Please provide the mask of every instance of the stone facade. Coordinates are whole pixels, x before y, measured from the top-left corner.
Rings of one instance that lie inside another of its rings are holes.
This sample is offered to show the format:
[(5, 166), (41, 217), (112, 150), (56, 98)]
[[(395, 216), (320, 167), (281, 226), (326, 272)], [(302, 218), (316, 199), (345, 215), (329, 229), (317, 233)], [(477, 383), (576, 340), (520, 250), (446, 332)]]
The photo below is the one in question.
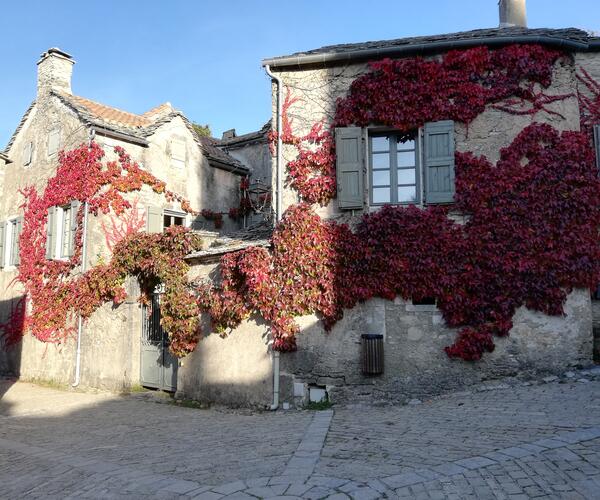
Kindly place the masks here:
[[(122, 146), (131, 157), (156, 177), (167, 182), (167, 188), (187, 198), (196, 212), (205, 208), (227, 214), (229, 208), (239, 206), (240, 179), (250, 171), (224, 153), (216, 162), (204, 149), (184, 116), (166, 103), (144, 115), (134, 115), (71, 95), (71, 73), (74, 62), (69, 55), (57, 49), (49, 49), (38, 63), (38, 96), (25, 115), (4, 153), (11, 163), (0, 158), (0, 222), (21, 215), (21, 188), (32, 185), (40, 192), (56, 171), (57, 154), (48, 155), (49, 133), (54, 130), (59, 130), (59, 149), (69, 150), (87, 142), (93, 132), (94, 140), (103, 146), (107, 160), (115, 160), (114, 146)], [(85, 325), (82, 338), (81, 385), (118, 390), (138, 384), (140, 379), (140, 342), (142, 311), (137, 299), (139, 295), (135, 282), (131, 279), (127, 301), (116, 308), (108, 304), (97, 310)], [(45, 344), (26, 334), (20, 345), (7, 352), (0, 348), (0, 372), (15, 373), (26, 379), (44, 379), (66, 384), (74, 380), (76, 342), (74, 338), (61, 345)], [(89, 218), (86, 238), (87, 256), (86, 269), (110, 258), (102, 225), (110, 222), (110, 214)], [(15, 280), (17, 268), (6, 265), (0, 272), (0, 322), (4, 322), (24, 291)], [(128, 195), (143, 217), (149, 206), (181, 213), (190, 225), (193, 221), (191, 215), (186, 216), (179, 204), (165, 201), (164, 197), (145, 187), (140, 191)], [(185, 162), (174, 163), (170, 149), (174, 140), (184, 145)], [(223, 231), (239, 229), (240, 225), (225, 215)], [(31, 161), (27, 163), (24, 151), (32, 143)]]

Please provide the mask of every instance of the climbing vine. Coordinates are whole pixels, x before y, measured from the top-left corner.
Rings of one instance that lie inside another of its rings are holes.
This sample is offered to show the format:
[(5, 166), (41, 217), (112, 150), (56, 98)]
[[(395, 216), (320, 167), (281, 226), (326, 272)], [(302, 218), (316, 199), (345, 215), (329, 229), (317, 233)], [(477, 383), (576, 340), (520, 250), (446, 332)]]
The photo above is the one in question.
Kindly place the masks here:
[[(525, 128), (501, 154), (497, 165), (468, 153), (456, 153), (456, 204), (452, 207), (386, 206), (374, 213), (365, 215), (354, 230), (337, 222), (321, 220), (310, 204), (326, 205), (335, 195), (335, 163), (332, 136), (321, 122), (314, 125), (307, 136), (295, 136), (288, 110), (299, 101), (288, 90), (283, 105), (282, 143), (297, 147), (297, 158), (287, 164), (290, 186), (297, 189), (303, 202), (288, 209), (273, 235), (273, 249), (251, 248), (223, 257), (221, 284), (200, 288), (200, 306), (210, 313), (216, 329), (233, 328), (254, 312), (269, 320), (276, 350), (295, 350), (299, 328), (293, 317), (313, 313), (320, 314), (328, 331), (343, 315), (344, 310), (373, 297), (415, 299), (434, 297), (449, 327), (461, 328), (454, 344), (446, 348), (447, 355), (473, 361), (494, 349), (493, 336), (508, 335), (515, 310), (522, 305), (550, 314), (561, 314), (566, 294), (575, 287), (588, 287), (600, 279), (600, 249), (596, 232), (600, 219), (599, 184), (588, 137), (583, 132), (558, 132), (550, 126), (535, 123)], [(382, 124), (408, 134), (426, 122), (451, 119), (468, 125), (489, 106), (511, 114), (535, 116), (539, 111), (561, 116), (547, 105), (573, 95), (546, 95), (555, 63), (566, 55), (534, 45), (514, 45), (493, 51), (484, 47), (450, 52), (437, 60), (417, 58), (372, 62), (369, 71), (355, 80), (345, 98), (338, 100), (333, 126)], [(466, 224), (458, 224), (447, 216), (450, 209), (469, 215)]]
[(83, 274), (78, 271), (81, 264), (83, 205), (78, 209), (74, 253), (69, 259), (47, 259), (46, 246), (48, 211), (50, 207), (69, 205), (73, 200), (87, 203), (90, 216), (112, 213), (119, 218), (134, 208), (124, 195), (148, 186), (156, 193), (163, 194), (167, 200), (179, 202), (184, 210), (193, 212), (188, 202), (180, 196), (166, 189), (165, 184), (138, 166), (121, 148), (117, 147), (118, 161), (102, 162), (104, 152), (98, 144), (92, 143), (61, 154), (56, 174), (48, 182), (41, 195), (33, 186), (23, 189), (24, 201), (24, 220), (20, 240), (20, 263), (17, 279), (23, 284), (31, 309), (24, 317), (24, 327), (40, 340), (46, 342), (62, 342), (73, 333), (74, 318), (78, 315), (86, 319), (105, 302), (121, 303), (126, 299), (125, 280), (129, 275), (137, 276), (144, 294), (151, 293), (158, 282), (164, 283), (166, 288), (164, 297), (161, 323), (170, 336), (172, 351), (180, 356), (194, 349), (199, 335), (197, 302), (186, 286), (187, 267), (183, 257), (200, 246), (198, 239), (183, 227), (172, 227), (159, 234), (138, 233), (141, 223), (134, 215), (125, 216), (123, 225), (113, 224), (106, 236), (113, 252), (109, 263), (97, 265)]

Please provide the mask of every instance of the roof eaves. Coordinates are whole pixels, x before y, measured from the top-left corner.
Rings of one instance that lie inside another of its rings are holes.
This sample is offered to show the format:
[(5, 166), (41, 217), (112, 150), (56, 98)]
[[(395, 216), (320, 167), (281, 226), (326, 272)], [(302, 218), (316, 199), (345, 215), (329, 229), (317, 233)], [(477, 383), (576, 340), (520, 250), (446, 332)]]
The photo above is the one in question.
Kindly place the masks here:
[(277, 67), (298, 68), (309, 65), (323, 65), (346, 62), (376, 59), (387, 57), (429, 54), (434, 52), (438, 52), (482, 46), (494, 47), (507, 45), (513, 43), (536, 43), (574, 51), (581, 51), (600, 50), (600, 40), (590, 38), (583, 31), (575, 29), (557, 30), (530, 29), (513, 31), (510, 27), (502, 30), (496, 29), (440, 35), (433, 37), (420, 37), (378, 42), (369, 42), (365, 44), (353, 44), (325, 47), (321, 49), (279, 57), (264, 59), (261, 64), (273, 68)]
[(12, 160), (5, 154), (1, 152), (0, 153), (0, 159), (4, 161), (6, 165), (7, 164), (12, 163)]
[(35, 99), (26, 110), (17, 127), (10, 138), (4, 150), (4, 153), (8, 153), (8, 152), (14, 143), (18, 134), (24, 125), (26, 121), (34, 107), (36, 103)]

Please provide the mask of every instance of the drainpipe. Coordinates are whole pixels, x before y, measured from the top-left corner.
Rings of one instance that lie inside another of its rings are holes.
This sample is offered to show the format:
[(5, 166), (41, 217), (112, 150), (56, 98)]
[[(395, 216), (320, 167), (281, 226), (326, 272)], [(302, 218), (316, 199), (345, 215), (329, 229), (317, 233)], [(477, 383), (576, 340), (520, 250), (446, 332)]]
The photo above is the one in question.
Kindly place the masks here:
[[(276, 118), (277, 146), (276, 169), (276, 221), (279, 222), (282, 217), (282, 188), (283, 184), (282, 173), (282, 165), (283, 161), (282, 152), (282, 140), (281, 136), (282, 128), (282, 112), (283, 84), (280, 78), (271, 72), (269, 65), (265, 65), (265, 70), (269, 77), (277, 82), (277, 107)], [(279, 351), (272, 351), (273, 375), (273, 401), (270, 407), (272, 411), (277, 410), (279, 406), (280, 386), (280, 355)]]
[[(77, 346), (76, 351), (75, 380), (71, 387), (77, 387), (80, 382), (81, 354), (81, 341), (83, 330), (83, 320), (81, 315), (79, 315), (78, 320)], [(82, 241), (82, 253), (81, 274), (85, 273), (87, 254), (87, 233), (88, 211), (88, 204), (86, 200), (84, 204), (83, 232)]]

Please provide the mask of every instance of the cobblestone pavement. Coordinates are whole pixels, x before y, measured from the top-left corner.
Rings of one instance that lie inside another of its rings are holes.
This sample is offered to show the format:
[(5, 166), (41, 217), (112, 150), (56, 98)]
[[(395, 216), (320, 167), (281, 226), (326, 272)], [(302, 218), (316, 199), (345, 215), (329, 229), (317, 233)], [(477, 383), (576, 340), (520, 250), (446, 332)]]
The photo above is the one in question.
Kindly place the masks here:
[(600, 367), (529, 385), (497, 383), (411, 405), (390, 407), (348, 406), (320, 412), (296, 411), (265, 412), (202, 410), (155, 403), (136, 397), (68, 392), (0, 379), (0, 498), (276, 498), (455, 498), (531, 498), (600, 499)]

